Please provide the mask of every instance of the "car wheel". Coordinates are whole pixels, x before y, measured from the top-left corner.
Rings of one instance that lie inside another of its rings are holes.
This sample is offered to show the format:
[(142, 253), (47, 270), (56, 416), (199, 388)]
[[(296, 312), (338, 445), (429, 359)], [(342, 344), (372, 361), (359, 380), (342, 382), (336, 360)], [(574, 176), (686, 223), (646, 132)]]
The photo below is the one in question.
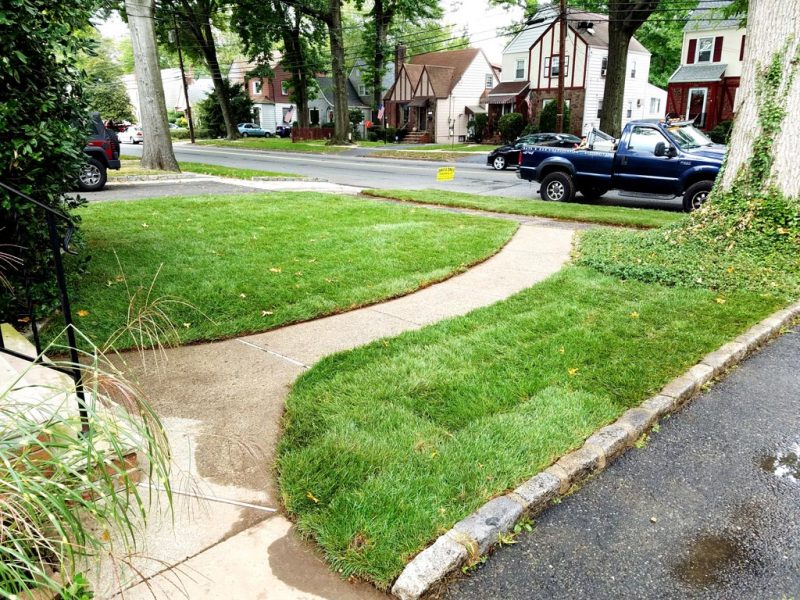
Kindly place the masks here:
[(241, 134), (243, 138), (246, 138), (250, 135), (246, 132), (244, 132)]
[(546, 201), (561, 201), (568, 202), (573, 200), (575, 195), (575, 188), (571, 176), (563, 172), (554, 172), (547, 175), (541, 182), (540, 191), (541, 198)]
[(106, 167), (101, 162), (94, 158), (89, 158), (88, 162), (84, 166), (80, 172), (78, 185), (80, 190), (85, 191), (98, 191), (102, 190), (106, 183), (107, 175)]
[(605, 194), (608, 190), (607, 188), (597, 187), (586, 187), (578, 190), (581, 194), (584, 200), (589, 201), (596, 201)]
[(506, 159), (502, 156), (496, 156), (493, 160), (492, 165), (495, 170), (502, 170), (506, 169), (507, 165)]
[(686, 191), (683, 197), (683, 209), (686, 213), (700, 208), (704, 204), (707, 199), (709, 194), (713, 187), (713, 181), (700, 181), (690, 186)]

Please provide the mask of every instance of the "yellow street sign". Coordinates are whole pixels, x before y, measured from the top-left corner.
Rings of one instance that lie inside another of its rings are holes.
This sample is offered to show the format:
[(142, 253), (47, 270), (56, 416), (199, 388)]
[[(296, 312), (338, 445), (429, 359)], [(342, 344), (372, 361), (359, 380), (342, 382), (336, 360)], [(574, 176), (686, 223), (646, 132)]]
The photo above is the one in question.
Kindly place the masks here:
[(438, 169), (436, 180), (439, 181), (453, 181), (455, 174), (455, 167), (442, 167)]

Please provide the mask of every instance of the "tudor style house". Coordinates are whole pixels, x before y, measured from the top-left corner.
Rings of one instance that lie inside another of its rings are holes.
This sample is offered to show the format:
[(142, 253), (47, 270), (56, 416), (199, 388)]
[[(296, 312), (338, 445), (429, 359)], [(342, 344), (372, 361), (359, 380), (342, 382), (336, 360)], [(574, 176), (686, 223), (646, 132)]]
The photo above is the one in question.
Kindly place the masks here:
[[(544, 6), (535, 16), (531, 24), (514, 37), (503, 51), (502, 82), (487, 95), (489, 122), (494, 123), (502, 114), (519, 111), (528, 122), (537, 123), (542, 109), (557, 98), (560, 44), (558, 12), (553, 6)], [(571, 133), (582, 134), (599, 125), (605, 86), (608, 49), (608, 16), (574, 10), (567, 26), (564, 63), (565, 99), (570, 108), (570, 122), (565, 129)], [(622, 118), (623, 125), (631, 120), (663, 117), (666, 111), (666, 92), (648, 83), (651, 53), (634, 38), (630, 43), (628, 52)]]
[(733, 118), (736, 107), (736, 99), (744, 57), (746, 33), (738, 18), (722, 19), (719, 11), (729, 4), (731, 0), (711, 0), (703, 3), (702, 7), (694, 11), (684, 30), (681, 65), (670, 78), (668, 89), (667, 111), (682, 118), (693, 119), (698, 126), (706, 130), (711, 130), (719, 123)]
[(426, 53), (405, 60), (405, 49), (401, 44), (396, 50), (394, 83), (384, 97), (388, 125), (408, 130), (407, 141), (446, 143), (465, 141), (467, 134), (467, 126), (471, 113), (482, 110), (481, 101), (495, 85), (499, 78), (499, 70), (493, 66), (482, 51), (474, 48)]

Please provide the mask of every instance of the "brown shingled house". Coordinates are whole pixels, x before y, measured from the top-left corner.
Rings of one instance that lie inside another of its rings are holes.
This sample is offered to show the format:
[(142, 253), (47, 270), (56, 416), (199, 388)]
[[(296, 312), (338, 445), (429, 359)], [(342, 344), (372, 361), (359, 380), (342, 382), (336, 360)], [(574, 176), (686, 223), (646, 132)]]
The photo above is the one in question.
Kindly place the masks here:
[(473, 48), (428, 53), (415, 56), (405, 62), (404, 49), (401, 45), (397, 50), (395, 82), (384, 96), (388, 126), (406, 129), (409, 133), (407, 140), (412, 141), (446, 143), (465, 141), (470, 114), (489, 90), (493, 88), (499, 79), (499, 70), (493, 66), (481, 50)]

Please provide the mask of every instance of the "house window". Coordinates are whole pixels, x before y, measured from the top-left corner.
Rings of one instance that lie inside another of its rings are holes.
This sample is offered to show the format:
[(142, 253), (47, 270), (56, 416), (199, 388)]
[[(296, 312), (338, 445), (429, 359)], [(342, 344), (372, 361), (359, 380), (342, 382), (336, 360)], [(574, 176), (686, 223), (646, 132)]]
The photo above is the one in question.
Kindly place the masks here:
[(310, 110), (310, 123), (312, 126), (315, 125), (319, 125), (320, 123), (320, 113), (318, 108), (313, 108), (311, 109)]
[(632, 102), (628, 102), (628, 105), (626, 113), (626, 118), (630, 119), (631, 117), (632, 119), (632, 106), (633, 108)]
[(493, 84), (493, 75), (489, 74), (488, 73), (485, 77), (485, 88), (487, 89), (491, 89), (494, 87)]
[(653, 114), (658, 114), (661, 112), (660, 105), (660, 98), (651, 98), (650, 101), (650, 113)]
[(598, 101), (597, 118), (600, 119), (602, 118), (603, 101), (604, 100), (600, 99)]
[(608, 64), (608, 60), (607, 56), (603, 56), (601, 66), (601, 77), (605, 78), (607, 73)]
[(639, 108), (641, 108), (642, 104), (642, 100), (641, 99), (637, 99), (636, 103), (636, 107)]
[(636, 76), (636, 61), (635, 58), (632, 62), (631, 74), (631, 78), (635, 78)]
[(281, 82), (281, 92), (283, 96), (288, 96), (289, 94), (289, 83), (291, 83), (287, 80), (285, 80)]
[(362, 96), (367, 96), (368, 92), (365, 84), (361, 83), (360, 85), (359, 83), (359, 95)]
[(711, 62), (712, 56), (714, 39), (710, 37), (708, 38), (700, 38), (697, 42), (697, 47), (696, 62)]
[(516, 59), (515, 79), (524, 79), (525, 75), (524, 63), (524, 59)]
[[(544, 76), (546, 78), (559, 76), (559, 56), (555, 55), (545, 59)], [(565, 56), (564, 65), (564, 77), (568, 77), (569, 73), (569, 56)]]
[(254, 80), (253, 81), (252, 89), (254, 95), (259, 95), (262, 93), (263, 85), (262, 81), (258, 79)]

